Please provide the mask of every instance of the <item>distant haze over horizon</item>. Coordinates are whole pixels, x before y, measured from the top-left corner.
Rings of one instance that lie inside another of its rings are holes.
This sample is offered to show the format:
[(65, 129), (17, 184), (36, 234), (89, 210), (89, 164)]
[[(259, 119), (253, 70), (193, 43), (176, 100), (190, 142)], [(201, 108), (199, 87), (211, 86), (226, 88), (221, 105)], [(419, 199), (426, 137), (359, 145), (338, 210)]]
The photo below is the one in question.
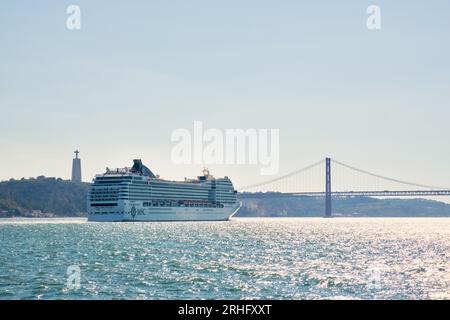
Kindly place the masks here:
[[(44, 0), (34, 3), (19, 1), (3, 1), (0, 5), (0, 112), (0, 180), (45, 176), (70, 179), (73, 151), (80, 149), (83, 181), (89, 181), (107, 168), (131, 166), (132, 160), (138, 158), (154, 172), (164, 178), (179, 180), (201, 174), (203, 165), (175, 165), (171, 160), (171, 133), (178, 128), (193, 130), (194, 121), (202, 120), (206, 128), (280, 129), (280, 175), (296, 170), (328, 156), (361, 168), (388, 176), (425, 184), (450, 187), (450, 76), (450, 1), (439, 0), (428, 3), (416, 1), (375, 1), (381, 8), (382, 30), (370, 31), (366, 28), (367, 8), (373, 1), (347, 1), (343, 3), (284, 1), (189, 1), (115, 2), (79, 0), (75, 3), (81, 8), (81, 30), (68, 30), (66, 8), (73, 2)], [(215, 176), (229, 176), (237, 187), (263, 181), (277, 176), (261, 176), (258, 165), (206, 165)]]

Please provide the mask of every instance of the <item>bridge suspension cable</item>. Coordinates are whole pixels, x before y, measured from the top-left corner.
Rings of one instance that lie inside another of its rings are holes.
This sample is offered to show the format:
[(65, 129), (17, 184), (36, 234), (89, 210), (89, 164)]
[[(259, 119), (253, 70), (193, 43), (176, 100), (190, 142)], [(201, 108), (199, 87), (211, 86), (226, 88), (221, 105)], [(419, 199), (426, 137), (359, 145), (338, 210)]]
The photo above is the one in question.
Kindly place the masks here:
[(304, 172), (324, 163), (324, 159), (314, 163), (310, 165), (295, 171), (289, 173), (279, 177), (269, 180), (261, 182), (256, 184), (245, 186), (241, 188), (238, 190), (243, 191), (251, 189), (269, 184), (285, 179), (298, 174)]
[(351, 166), (334, 159), (332, 159), (333, 163), (335, 163), (342, 166), (355, 171), (378, 178), (385, 180), (402, 184), (416, 187), (432, 189), (449, 190), (450, 188), (446, 188), (442, 187), (434, 186), (427, 185), (415, 183), (387, 177), (382, 175), (377, 174), (361, 169)]

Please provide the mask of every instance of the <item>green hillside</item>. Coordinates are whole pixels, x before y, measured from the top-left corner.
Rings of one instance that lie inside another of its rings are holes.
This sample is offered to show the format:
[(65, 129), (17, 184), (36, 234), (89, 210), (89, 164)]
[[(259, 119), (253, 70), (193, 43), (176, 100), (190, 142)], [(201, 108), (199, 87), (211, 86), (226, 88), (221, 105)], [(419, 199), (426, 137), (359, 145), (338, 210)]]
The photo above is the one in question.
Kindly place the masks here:
[[(360, 216), (383, 217), (450, 217), (450, 204), (438, 201), (422, 199), (382, 199), (366, 197), (348, 197), (333, 199), (333, 216)], [(237, 216), (248, 217), (296, 217), (301, 216), (305, 217), (324, 216), (324, 199), (320, 197), (303, 197), (301, 198), (272, 198), (248, 200), (244, 201), (243, 206)]]
[(84, 216), (86, 211), (86, 196), (89, 184), (85, 183), (76, 183), (65, 180), (40, 176), (36, 178), (16, 180), (12, 180), (0, 182), (0, 217), (23, 216)]

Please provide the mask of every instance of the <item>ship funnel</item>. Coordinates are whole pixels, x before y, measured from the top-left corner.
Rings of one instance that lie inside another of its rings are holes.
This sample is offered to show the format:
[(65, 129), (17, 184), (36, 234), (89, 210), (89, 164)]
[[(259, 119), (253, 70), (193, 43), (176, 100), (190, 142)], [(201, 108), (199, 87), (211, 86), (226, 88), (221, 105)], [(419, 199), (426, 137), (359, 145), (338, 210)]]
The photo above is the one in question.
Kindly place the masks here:
[(151, 170), (144, 165), (142, 164), (142, 160), (140, 159), (134, 159), (133, 162), (134, 163), (132, 169), (131, 167), (131, 172), (136, 173), (140, 173), (140, 174), (154, 178), (155, 178), (155, 176)]

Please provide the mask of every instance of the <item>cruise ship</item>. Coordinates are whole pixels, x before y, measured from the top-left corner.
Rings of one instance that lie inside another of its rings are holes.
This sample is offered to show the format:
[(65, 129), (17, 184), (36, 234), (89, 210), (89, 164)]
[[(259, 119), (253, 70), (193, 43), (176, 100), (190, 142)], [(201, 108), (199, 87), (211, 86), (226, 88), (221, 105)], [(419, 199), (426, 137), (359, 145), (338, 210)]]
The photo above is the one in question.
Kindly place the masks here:
[(142, 164), (141, 159), (135, 159), (132, 168), (109, 169), (103, 174), (96, 175), (88, 193), (88, 221), (108, 221), (112, 222), (129, 221), (220, 221), (227, 220), (237, 212), (241, 205), (236, 196), (237, 192), (229, 178), (214, 178), (206, 168), (202, 175), (194, 179), (185, 179), (185, 181), (171, 181), (162, 179), (155, 175), (149, 168)]

